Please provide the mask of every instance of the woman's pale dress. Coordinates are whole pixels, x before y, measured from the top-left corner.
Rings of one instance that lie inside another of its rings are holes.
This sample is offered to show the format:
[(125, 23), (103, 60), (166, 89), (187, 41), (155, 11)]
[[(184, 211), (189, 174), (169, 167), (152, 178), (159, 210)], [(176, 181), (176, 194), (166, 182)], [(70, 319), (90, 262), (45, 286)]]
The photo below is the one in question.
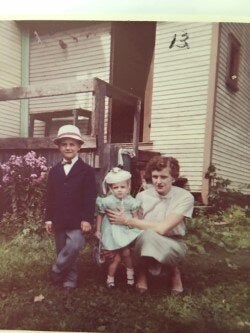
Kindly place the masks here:
[[(167, 236), (163, 236), (151, 230), (147, 230), (140, 234), (136, 240), (134, 252), (136, 258), (139, 262), (141, 257), (150, 257), (165, 265), (176, 265), (183, 259), (187, 251), (187, 247), (181, 239), (181, 237), (185, 235), (185, 223), (183, 221), (173, 229)], [(194, 199), (190, 192), (184, 189), (172, 185), (170, 192), (165, 196), (159, 195), (153, 187), (139, 193), (137, 197), (142, 203), (143, 215), (143, 219), (156, 223), (161, 222), (167, 219), (168, 215), (173, 213), (191, 218), (193, 210)]]

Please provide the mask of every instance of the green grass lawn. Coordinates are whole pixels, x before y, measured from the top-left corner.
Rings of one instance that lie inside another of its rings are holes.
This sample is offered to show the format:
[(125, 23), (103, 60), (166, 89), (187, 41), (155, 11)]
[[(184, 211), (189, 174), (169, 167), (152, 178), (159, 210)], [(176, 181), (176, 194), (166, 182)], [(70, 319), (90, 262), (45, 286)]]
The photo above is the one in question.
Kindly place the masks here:
[[(93, 264), (91, 256), (91, 247), (92, 239), (90, 238), (86, 247), (82, 252), (79, 262), (80, 277), (79, 282), (79, 287), (70, 294), (65, 293), (63, 289), (49, 285), (48, 280), (48, 275), (54, 256), (54, 240), (46, 236), (42, 238), (35, 235), (19, 235), (8, 241), (2, 237), (0, 244), (0, 329), (62, 331), (103, 332), (186, 332), (224, 332), (250, 332), (249, 305), (249, 272), (250, 268), (249, 257), (249, 226), (238, 226), (230, 230), (218, 228), (218, 233), (226, 232), (227, 237), (235, 239), (239, 245), (227, 253), (223, 247), (209, 248), (205, 254), (190, 253), (182, 267), (185, 292), (183, 296), (171, 297), (169, 293), (167, 279), (163, 277), (150, 278), (150, 292), (146, 295), (139, 295), (132, 291), (126, 289), (124, 271), (121, 265), (117, 278), (117, 289), (110, 291), (104, 287), (104, 272)], [(34, 302), (34, 296), (43, 295), (44, 299), (39, 302)]]

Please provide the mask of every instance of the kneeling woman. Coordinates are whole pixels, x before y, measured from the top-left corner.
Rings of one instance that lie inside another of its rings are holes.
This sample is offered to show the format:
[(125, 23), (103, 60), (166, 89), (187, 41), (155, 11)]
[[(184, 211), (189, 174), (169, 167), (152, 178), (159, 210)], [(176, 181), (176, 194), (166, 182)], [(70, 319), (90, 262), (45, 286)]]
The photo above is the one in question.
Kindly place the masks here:
[(139, 269), (136, 288), (141, 294), (148, 289), (146, 272), (149, 268), (153, 274), (158, 274), (163, 264), (164, 265), (172, 267), (171, 286), (171, 294), (177, 294), (183, 292), (183, 287), (180, 273), (178, 265), (186, 255), (187, 247), (181, 238), (185, 235), (185, 228), (184, 217), (192, 217), (194, 202), (194, 198), (190, 192), (182, 188), (172, 185), (179, 176), (179, 163), (175, 158), (171, 157), (156, 156), (149, 161), (146, 168), (145, 178), (150, 179), (153, 186), (139, 193), (137, 197), (142, 203), (143, 214), (142, 219), (132, 218), (126, 218), (122, 213), (109, 210), (107, 212), (111, 223), (127, 225), (130, 228), (136, 228), (144, 230), (137, 238), (134, 251)]

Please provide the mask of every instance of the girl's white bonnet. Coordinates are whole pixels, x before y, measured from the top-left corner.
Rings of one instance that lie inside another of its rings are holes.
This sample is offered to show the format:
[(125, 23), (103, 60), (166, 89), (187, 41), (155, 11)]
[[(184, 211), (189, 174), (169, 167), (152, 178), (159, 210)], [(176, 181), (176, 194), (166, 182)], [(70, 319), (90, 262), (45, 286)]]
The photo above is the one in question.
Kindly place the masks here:
[(118, 167), (115, 167), (111, 169), (112, 170), (108, 172), (104, 179), (104, 182), (107, 184), (112, 184), (124, 181), (131, 179), (131, 173)]

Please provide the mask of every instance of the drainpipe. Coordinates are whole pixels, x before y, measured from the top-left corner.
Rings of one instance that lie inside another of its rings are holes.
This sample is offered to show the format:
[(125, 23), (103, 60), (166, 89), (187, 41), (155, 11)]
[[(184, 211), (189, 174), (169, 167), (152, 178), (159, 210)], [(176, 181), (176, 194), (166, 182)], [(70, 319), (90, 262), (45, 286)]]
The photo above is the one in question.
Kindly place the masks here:
[[(30, 85), (29, 84), (29, 30), (26, 28), (22, 28), (21, 33), (21, 85), (22, 87)], [(20, 102), (20, 135), (23, 137), (28, 137), (29, 117), (29, 99), (22, 99)]]
[(213, 23), (212, 30), (211, 52), (210, 59), (210, 71), (209, 75), (208, 96), (207, 106), (206, 123), (205, 135), (204, 146), (203, 167), (202, 182), (202, 187), (201, 191), (202, 201), (205, 205), (208, 205), (208, 198), (210, 187), (209, 179), (204, 178), (205, 174), (209, 167), (212, 162), (213, 142), (214, 136), (214, 121), (216, 109), (216, 95), (217, 91), (218, 69), (219, 56), (220, 38), (220, 23)]

